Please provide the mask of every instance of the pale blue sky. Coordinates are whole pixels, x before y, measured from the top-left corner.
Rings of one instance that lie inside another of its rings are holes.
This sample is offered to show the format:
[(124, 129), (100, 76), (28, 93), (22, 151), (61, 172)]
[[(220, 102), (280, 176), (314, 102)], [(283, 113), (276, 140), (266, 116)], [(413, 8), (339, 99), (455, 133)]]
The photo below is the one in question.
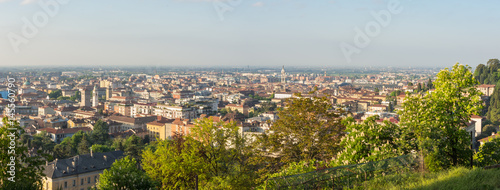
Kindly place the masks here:
[[(23, 17), (33, 23), (33, 15), (45, 14), (38, 1), (47, 2), (56, 0), (0, 0), (0, 66), (58, 65), (77, 66), (115, 65), (186, 66), (313, 66), (339, 67), (350, 66), (383, 66), (446, 67), (458, 62), (475, 66), (492, 58), (500, 58), (500, 16), (498, 12), (500, 1), (490, 0), (467, 1), (453, 0), (440, 1), (424, 0), (400, 0), (401, 13), (391, 15), (391, 22), (372, 38), (368, 45), (352, 55), (349, 63), (339, 47), (342, 42), (354, 45), (355, 26), (363, 30), (367, 24), (377, 21), (370, 12), (387, 11), (389, 0), (245, 0), (240, 3), (236, 0), (219, 2), (233, 10), (224, 13), (221, 20), (212, 0), (70, 0), (57, 11), (54, 17), (49, 17), (47, 24), (37, 28), (38, 32), (31, 37), (23, 35)], [(19, 52), (15, 52), (10, 40), (13, 34), (28, 40), (18, 45)]]

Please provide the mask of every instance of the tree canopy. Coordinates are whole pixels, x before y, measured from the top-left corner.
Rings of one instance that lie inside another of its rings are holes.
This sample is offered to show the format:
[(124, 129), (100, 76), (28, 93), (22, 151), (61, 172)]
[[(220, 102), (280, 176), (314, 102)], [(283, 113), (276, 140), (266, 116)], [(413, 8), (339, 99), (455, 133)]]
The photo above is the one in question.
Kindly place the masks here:
[(457, 64), (456, 63), (451, 70), (447, 69), (442, 70), (437, 74), (437, 78), (434, 82), (435, 87), (435, 91), (422, 96), (418, 95), (408, 96), (403, 104), (403, 110), (399, 113), (401, 116), (401, 126), (405, 127), (409, 130), (413, 131), (418, 143), (418, 149), (424, 154), (426, 166), (431, 170), (438, 170), (447, 168), (458, 165), (466, 165), (470, 163), (470, 156), (472, 152), (469, 147), (471, 142), (470, 136), (464, 129), (469, 121), (472, 114), (477, 114), (482, 106), (480, 96), (480, 92), (474, 87), (479, 82), (472, 76), (471, 67)]

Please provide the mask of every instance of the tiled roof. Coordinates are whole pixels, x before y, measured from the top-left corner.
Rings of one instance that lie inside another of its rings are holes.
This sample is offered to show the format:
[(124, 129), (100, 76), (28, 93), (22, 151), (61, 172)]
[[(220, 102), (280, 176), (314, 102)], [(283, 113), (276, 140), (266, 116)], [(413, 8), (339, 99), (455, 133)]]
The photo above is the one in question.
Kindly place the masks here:
[(47, 164), (44, 168), (45, 168), (44, 172), (47, 177), (52, 179), (64, 177), (86, 173), (90, 172), (99, 171), (110, 168), (113, 163), (118, 159), (124, 156), (124, 151), (111, 151), (113, 152), (101, 153), (96, 153), (90, 154), (80, 155), (65, 159), (57, 160), (57, 159)]

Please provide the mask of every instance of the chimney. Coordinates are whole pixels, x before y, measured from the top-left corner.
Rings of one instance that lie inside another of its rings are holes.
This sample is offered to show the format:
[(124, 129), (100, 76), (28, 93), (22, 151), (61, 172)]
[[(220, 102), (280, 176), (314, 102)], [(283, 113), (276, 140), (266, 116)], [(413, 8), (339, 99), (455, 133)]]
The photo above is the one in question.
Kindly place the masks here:
[(69, 174), (69, 166), (67, 166), (67, 171)]
[(48, 166), (48, 160), (46, 160), (46, 166)]
[(107, 156), (105, 155), (103, 157), (105, 162), (106, 160), (107, 162)]
[(93, 157), (93, 151), (91, 146), (90, 148), (90, 155), (92, 159)]

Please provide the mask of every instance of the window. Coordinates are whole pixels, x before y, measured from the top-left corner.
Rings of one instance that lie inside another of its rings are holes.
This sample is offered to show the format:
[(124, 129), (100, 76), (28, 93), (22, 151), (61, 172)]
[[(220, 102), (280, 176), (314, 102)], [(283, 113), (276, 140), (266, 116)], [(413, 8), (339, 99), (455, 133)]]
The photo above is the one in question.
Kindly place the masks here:
[(76, 186), (76, 180), (73, 180), (73, 186)]
[(67, 182), (65, 180), (64, 184), (64, 188), (67, 188)]
[(97, 183), (97, 176), (94, 176), (94, 182)]
[(87, 183), (90, 183), (90, 179), (92, 178), (88, 177), (87, 181), (89, 182)]
[(83, 177), (81, 180), (81, 185), (83, 185), (84, 181)]

